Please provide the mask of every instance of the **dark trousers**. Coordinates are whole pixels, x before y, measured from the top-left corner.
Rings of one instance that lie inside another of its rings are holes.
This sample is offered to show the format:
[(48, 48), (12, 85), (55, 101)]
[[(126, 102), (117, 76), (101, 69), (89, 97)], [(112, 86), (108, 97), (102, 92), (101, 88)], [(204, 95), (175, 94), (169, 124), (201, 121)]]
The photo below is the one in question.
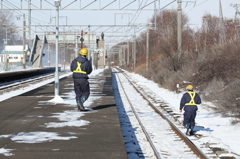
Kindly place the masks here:
[(74, 89), (76, 96), (76, 100), (81, 100), (79, 99), (83, 96), (85, 96), (86, 101), (90, 94), (90, 89), (88, 79), (84, 78), (81, 79), (74, 79)]
[(195, 120), (197, 113), (196, 113), (198, 109), (197, 106), (185, 106), (184, 109), (185, 113), (184, 111), (184, 126), (186, 126), (186, 124), (189, 124), (189, 126), (195, 126)]

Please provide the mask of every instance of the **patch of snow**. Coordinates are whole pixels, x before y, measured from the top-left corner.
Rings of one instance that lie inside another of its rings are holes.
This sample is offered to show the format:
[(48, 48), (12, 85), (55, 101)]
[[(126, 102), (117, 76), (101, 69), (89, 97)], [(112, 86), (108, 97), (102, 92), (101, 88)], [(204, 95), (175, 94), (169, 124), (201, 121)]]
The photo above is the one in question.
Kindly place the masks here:
[(55, 132), (20, 132), (22, 133), (18, 133), (16, 136), (12, 136), (11, 139), (11, 140), (16, 142), (17, 143), (37, 143), (50, 142), (54, 140), (69, 140), (74, 138), (78, 138), (75, 136), (69, 136), (65, 137), (59, 136), (59, 134)]
[(13, 151), (13, 149), (8, 149), (0, 148), (0, 154), (2, 154), (6, 156), (11, 156), (15, 154), (9, 152)]

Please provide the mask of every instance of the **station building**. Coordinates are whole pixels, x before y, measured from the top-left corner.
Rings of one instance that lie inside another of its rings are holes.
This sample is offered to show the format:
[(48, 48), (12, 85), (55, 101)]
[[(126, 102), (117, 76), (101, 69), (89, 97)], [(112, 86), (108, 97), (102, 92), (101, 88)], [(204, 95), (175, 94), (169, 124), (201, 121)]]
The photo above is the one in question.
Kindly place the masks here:
[[(2, 50), (0, 53), (0, 62), (6, 62), (6, 59), (8, 59), (8, 62), (22, 62), (23, 60), (24, 51), (23, 50), (23, 45), (7, 45), (6, 47), (5, 45), (5, 50)], [(25, 50), (27, 54), (27, 56), (30, 55), (30, 49), (28, 45), (26, 45), (25, 48)]]

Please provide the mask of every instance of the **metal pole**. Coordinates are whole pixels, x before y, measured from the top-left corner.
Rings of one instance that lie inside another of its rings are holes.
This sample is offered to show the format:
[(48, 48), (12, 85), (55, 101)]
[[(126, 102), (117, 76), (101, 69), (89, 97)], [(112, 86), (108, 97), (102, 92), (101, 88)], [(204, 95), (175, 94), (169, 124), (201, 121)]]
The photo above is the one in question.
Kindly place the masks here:
[(154, 21), (155, 25), (154, 30), (156, 30), (156, 13), (157, 15), (156, 10), (156, 0), (154, 0), (154, 15), (155, 19), (154, 17), (155, 21), (154, 19), (155, 23)]
[(149, 51), (149, 26), (147, 29), (147, 34), (146, 39), (147, 37), (146, 42), (146, 70), (148, 70), (148, 65)]
[(127, 43), (127, 44), (128, 49), (127, 47), (128, 51), (127, 49), (128, 53), (127, 57), (128, 55), (127, 60), (127, 65), (129, 65), (129, 40)]
[(89, 47), (88, 51), (89, 53), (88, 54), (88, 58), (90, 61), (90, 24), (88, 27), (88, 49)]
[[(83, 47), (83, 40), (81, 40), (81, 50)], [(81, 38), (83, 38), (83, 30), (81, 30)]]
[(134, 71), (135, 73), (136, 61), (136, 40), (135, 27), (134, 28)]
[(92, 57), (92, 67), (94, 71), (95, 69), (95, 51), (93, 50), (91, 55)]
[(28, 19), (29, 17), (28, 21), (29, 33), (29, 39), (28, 44), (30, 48), (31, 46), (31, 0), (28, 0)]
[(76, 37), (75, 41), (76, 39), (75, 44), (75, 58), (78, 57), (78, 35), (76, 33)]
[(26, 27), (25, 14), (23, 14), (23, 69), (26, 69), (26, 50), (25, 52), (26, 47), (25, 49), (26, 41), (25, 42), (26, 39), (26, 30), (25, 29)]
[(56, 15), (57, 13), (56, 20), (56, 50), (55, 48), (56, 52), (56, 57), (55, 61), (56, 59), (55, 66), (55, 97), (58, 96), (59, 96), (59, 81), (58, 66), (58, 53), (59, 55), (58, 50), (59, 44), (58, 46), (59, 31), (59, 6), (56, 6)]
[(7, 36), (7, 24), (6, 27), (6, 34), (5, 47), (5, 71), (8, 71), (8, 61), (9, 63), (8, 58), (8, 53), (6, 49), (8, 39)]
[(182, 0), (178, 0), (177, 4), (178, 2), (177, 17), (177, 21), (178, 27), (177, 31), (178, 45), (178, 67), (181, 67), (181, 63), (182, 47)]
[(221, 0), (219, 0), (219, 12), (220, 26), (220, 43), (223, 44), (225, 40), (225, 36), (224, 25), (223, 16), (222, 7)]
[(7, 33), (7, 24), (6, 26), (6, 47), (7, 45), (8, 38)]
[(66, 40), (65, 42), (66, 38), (65, 29), (64, 31), (64, 72), (65, 70), (66, 65), (65, 67), (66, 64)]
[(123, 65), (126, 65), (126, 61), (125, 52), (125, 44), (123, 47)]
[(52, 44), (48, 43), (48, 66), (50, 66), (50, 45)]
[(119, 64), (121, 67), (121, 49), (119, 49)]
[(132, 61), (131, 59), (132, 63), (132, 69), (134, 69), (134, 40), (132, 38)]

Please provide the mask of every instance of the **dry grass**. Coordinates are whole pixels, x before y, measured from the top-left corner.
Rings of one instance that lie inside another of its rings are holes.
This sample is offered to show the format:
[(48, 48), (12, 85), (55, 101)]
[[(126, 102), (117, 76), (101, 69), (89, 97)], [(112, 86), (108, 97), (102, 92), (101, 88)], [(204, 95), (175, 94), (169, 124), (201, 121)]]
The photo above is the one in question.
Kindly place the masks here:
[[(138, 40), (136, 62), (136, 72), (157, 83), (163, 87), (171, 90), (176, 91), (176, 85), (179, 84), (181, 88), (185, 88), (188, 82), (194, 85), (195, 88), (204, 99), (205, 100), (213, 102), (217, 105), (216, 112), (220, 113), (225, 116), (229, 116), (237, 118), (231, 123), (235, 123), (239, 122), (240, 114), (240, 48), (239, 41), (235, 39), (230, 40), (224, 44), (219, 45), (219, 35), (217, 26), (213, 27), (214, 32), (206, 36), (206, 33), (200, 31), (195, 33), (191, 30), (189, 28), (183, 27), (183, 48), (182, 46), (183, 52), (181, 59), (181, 66), (178, 62), (177, 47), (177, 38), (175, 20), (176, 12), (161, 12), (161, 14), (157, 16), (158, 20), (158, 27), (162, 29), (155, 31), (150, 31), (149, 68), (147, 72), (145, 62), (146, 62), (145, 45), (146, 42), (144, 33), (142, 33)], [(128, 66), (123, 67), (129, 71), (132, 71), (132, 67)], [(219, 18), (212, 17), (213, 23)]]
[[(171, 66), (171, 58), (163, 57), (156, 61), (150, 63), (150, 67), (149, 71), (145, 71), (141, 65), (139, 73), (141, 74), (149, 79), (151, 79), (158, 83), (163, 87), (171, 90), (176, 92), (176, 85), (179, 84), (181, 88), (186, 88), (186, 82), (193, 83), (204, 100), (211, 101), (217, 105), (216, 112), (220, 113), (224, 116), (229, 116), (237, 118), (240, 118), (240, 76), (239, 72), (240, 64), (240, 46), (236, 43), (230, 43), (221, 48), (216, 46), (210, 50), (197, 54), (186, 55), (183, 59), (183, 65), (181, 70), (175, 71)], [(238, 120), (234, 120), (232, 123), (238, 122)]]

